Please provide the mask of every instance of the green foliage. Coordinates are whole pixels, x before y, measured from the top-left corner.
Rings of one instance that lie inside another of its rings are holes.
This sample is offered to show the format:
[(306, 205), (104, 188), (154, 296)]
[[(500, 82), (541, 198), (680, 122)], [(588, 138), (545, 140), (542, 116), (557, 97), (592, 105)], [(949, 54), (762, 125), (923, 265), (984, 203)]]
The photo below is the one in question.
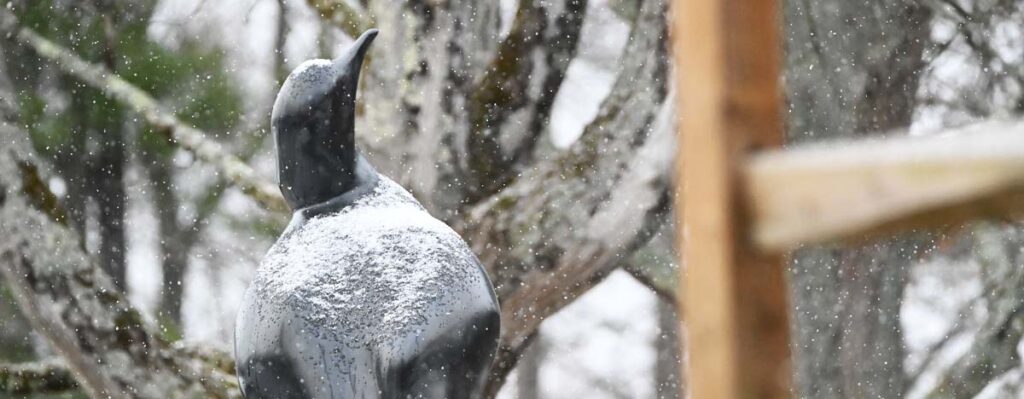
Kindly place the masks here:
[(254, 237), (260, 237), (266, 239), (272, 240), (279, 236), (287, 225), (289, 221), (288, 219), (275, 217), (268, 217), (266, 218), (229, 218), (228, 223), (231, 228), (238, 231), (244, 231)]
[[(146, 33), (150, 8), (134, 6), (138, 9), (114, 11), (111, 18), (117, 19), (119, 14), (136, 14), (116, 23), (112, 37), (105, 32), (103, 16), (79, 6), (55, 5), (53, 0), (15, 2), (15, 9), (23, 24), (68, 47), (80, 56), (92, 62), (107, 63), (113, 58), (113, 69), (122, 77), (175, 109), (183, 120), (205, 130), (226, 132), (238, 123), (242, 109), (241, 99), (224, 70), (222, 54), (194, 44), (187, 44), (176, 50), (166, 48), (149, 40)], [(62, 85), (45, 80), (46, 69), (34, 55), (26, 53), (14, 67), (17, 82), (23, 82), (19, 97), (21, 120), (31, 133), (36, 147), (41, 153), (53, 156), (64, 150), (72, 150), (75, 134), (93, 134), (102, 141), (102, 134), (120, 134), (125, 122), (139, 123), (140, 118), (132, 118), (122, 105), (110, 100), (99, 91), (64, 76)], [(172, 151), (165, 138), (140, 125), (143, 133), (137, 142), (146, 150), (167, 155)]]
[(70, 120), (67, 116), (58, 114), (48, 117), (48, 104), (39, 96), (25, 92), (19, 94), (20, 120), (27, 126), (38, 151), (49, 154), (54, 153), (70, 140), (71, 132)]
[(195, 45), (189, 44), (176, 51), (165, 49), (142, 38), (123, 41), (118, 73), (128, 81), (167, 103), (174, 104), (179, 117), (202, 129), (215, 130), (231, 129), (238, 120), (242, 109), (241, 99), (233, 87), (230, 77), (225, 73), (221, 54), (204, 50)]
[(181, 341), (184, 337), (184, 333), (177, 321), (164, 315), (158, 315), (158, 325), (161, 339), (165, 342), (170, 343)]
[(626, 21), (634, 21), (639, 13), (640, 2), (636, 0), (609, 0), (609, 5), (615, 14)]
[(88, 396), (83, 392), (79, 390), (75, 390), (73, 391), (58, 393), (36, 394), (29, 396), (0, 393), (0, 399), (73, 399), (88, 399)]

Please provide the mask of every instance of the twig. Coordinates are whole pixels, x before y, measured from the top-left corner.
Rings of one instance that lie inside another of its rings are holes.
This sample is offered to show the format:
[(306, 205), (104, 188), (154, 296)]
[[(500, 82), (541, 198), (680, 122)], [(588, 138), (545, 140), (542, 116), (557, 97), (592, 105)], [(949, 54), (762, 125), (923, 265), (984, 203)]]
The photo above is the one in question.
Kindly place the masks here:
[(966, 315), (967, 311), (981, 301), (982, 297), (978, 296), (969, 301), (963, 306), (959, 310), (957, 319), (941, 339), (931, 345), (927, 349), (919, 367), (914, 370), (907, 375), (908, 386), (914, 386), (924, 373), (953, 338), (958, 336), (966, 330), (967, 324)]

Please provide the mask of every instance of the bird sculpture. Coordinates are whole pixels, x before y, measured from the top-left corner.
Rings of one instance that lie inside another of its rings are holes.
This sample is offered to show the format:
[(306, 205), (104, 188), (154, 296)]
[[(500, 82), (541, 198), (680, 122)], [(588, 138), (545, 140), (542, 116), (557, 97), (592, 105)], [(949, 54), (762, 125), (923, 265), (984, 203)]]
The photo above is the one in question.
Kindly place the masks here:
[(288, 227), (265, 256), (247, 292), (236, 324), (235, 341), (236, 370), (245, 398), (478, 398), (497, 347), (499, 332), (499, 308), (490, 282), (478, 259), (457, 233), (427, 212), (407, 190), (376, 171), (356, 148), (354, 136), (356, 93), (363, 58), (378, 31), (371, 28), (337, 59), (305, 61), (287, 77), (274, 103), (271, 120), (276, 143), (281, 191), (294, 213)]

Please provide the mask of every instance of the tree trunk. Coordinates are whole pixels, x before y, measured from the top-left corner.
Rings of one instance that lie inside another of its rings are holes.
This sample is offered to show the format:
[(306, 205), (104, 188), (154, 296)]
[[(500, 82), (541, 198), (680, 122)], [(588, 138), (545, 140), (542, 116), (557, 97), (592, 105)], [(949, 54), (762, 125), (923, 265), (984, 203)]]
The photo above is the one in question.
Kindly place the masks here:
[[(0, 359), (7, 362), (22, 362), (37, 358), (38, 353), (33, 342), (34, 334), (26, 318), (20, 313), (13, 293), (2, 276), (0, 276), (0, 316), (2, 323), (0, 330)], [(13, 93), (16, 93), (9, 74), (8, 62), (9, 52), (0, 52), (0, 124), (16, 123), (19, 109)], [(0, 42), (0, 46), (10, 47), (8, 43)], [(0, 191), (0, 199), (4, 194)], [(80, 229), (80, 224), (75, 226)]]
[(518, 399), (541, 399), (540, 380), (540, 372), (547, 350), (547, 343), (542, 333), (538, 332), (532, 340), (527, 349), (524, 351), (522, 359), (516, 368), (517, 376), (516, 390)]
[[(94, 165), (90, 178), (94, 185), (93, 195), (97, 203), (100, 244), (98, 256), (102, 269), (112, 278), (115, 285), (120, 292), (127, 292), (126, 267), (125, 255), (126, 247), (124, 226), (126, 209), (126, 195), (124, 183), (125, 147), (121, 128), (118, 126), (109, 131), (99, 133), (101, 144), (101, 148)], [(111, 121), (114, 126), (118, 121)]]
[[(86, 237), (87, 206), (92, 188), (88, 167), (84, 167), (92, 164), (89, 154), (86, 150), (87, 124), (85, 119), (87, 111), (86, 96), (82, 95), (72, 95), (69, 111), (72, 115), (73, 122), (67, 144), (67, 148), (55, 157), (55, 165), (59, 170), (67, 188), (63, 203), (69, 214), (73, 227), (80, 236)], [(70, 93), (80, 93), (84, 90), (78, 82), (66, 77), (61, 77)]]
[(656, 349), (655, 376), (655, 391), (657, 399), (678, 399), (682, 390), (681, 374), (682, 364), (681, 360), (682, 354), (679, 330), (680, 324), (674, 303), (660, 299), (656, 304), (657, 309), (659, 333), (655, 342)]
[[(99, 262), (121, 292), (127, 293), (125, 221), (127, 197), (124, 178), (124, 171), (127, 163), (125, 133), (125, 128), (120, 105), (108, 99), (98, 104), (89, 104), (100, 109), (92, 109), (90, 113), (98, 115), (98, 120), (93, 121), (94, 130), (87, 130), (97, 135), (100, 149), (93, 165), (91, 180), (94, 185), (93, 195), (99, 208), (98, 219), (100, 239)], [(120, 21), (114, 20), (117, 13), (107, 13), (99, 16), (103, 27), (104, 37), (102, 56), (104, 65), (110, 70), (116, 72), (116, 61), (118, 34), (116, 30)]]
[[(846, 137), (910, 126), (913, 114), (919, 75), (924, 65), (922, 54), (930, 32), (930, 13), (928, 7), (916, 3), (831, 0), (823, 2), (794, 0), (786, 2), (784, 15), (786, 31), (786, 89), (789, 108), (789, 136), (794, 141), (809, 141), (823, 138)], [(850, 248), (823, 246), (806, 248), (794, 254), (791, 278), (794, 313), (794, 349), (797, 393), (803, 397), (902, 397), (906, 386), (903, 370), (904, 348), (899, 320), (900, 305), (907, 276), (908, 263), (917, 257), (910, 249), (913, 239), (901, 239)]]
[(183, 235), (178, 220), (178, 211), (180, 204), (174, 191), (174, 180), (169, 157), (147, 152), (143, 157), (144, 166), (152, 189), (152, 200), (157, 214), (163, 281), (159, 313), (161, 322), (174, 323), (181, 327), (181, 309), (184, 290), (183, 278), (186, 271), (191, 246), (183, 242)]

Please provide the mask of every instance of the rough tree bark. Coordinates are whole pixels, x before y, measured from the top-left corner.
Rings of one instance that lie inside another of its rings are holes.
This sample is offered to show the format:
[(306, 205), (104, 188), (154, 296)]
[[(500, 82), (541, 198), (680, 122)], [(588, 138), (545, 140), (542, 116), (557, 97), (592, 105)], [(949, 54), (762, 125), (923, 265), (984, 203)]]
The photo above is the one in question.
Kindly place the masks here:
[(658, 295), (661, 300), (673, 306), (677, 303), (676, 298), (678, 286), (678, 277), (679, 267), (673, 242), (675, 236), (674, 231), (675, 225), (670, 215), (668, 222), (664, 224), (647, 245), (638, 251), (623, 265), (623, 269), (653, 292)]
[[(499, 23), (499, 2), (468, 2), (372, 1), (366, 7), (381, 31), (371, 51), (365, 72), (361, 123), (357, 123), (357, 135), (367, 148), (366, 152), (378, 169), (410, 189), (433, 214), (449, 222), (465, 204), (466, 180), (463, 175), (465, 133), (467, 100), (474, 78), (482, 74), (497, 46)], [(325, 16), (324, 7), (343, 1), (311, 1)]]
[(99, 211), (97, 218), (99, 227), (100, 247), (97, 255), (103, 269), (112, 279), (118, 290), (127, 293), (126, 270), (126, 239), (124, 229), (127, 197), (124, 184), (126, 156), (122, 128), (120, 126), (99, 134), (103, 136), (101, 148), (93, 164), (89, 179), (95, 184), (93, 195)]
[(45, 183), (45, 166), (34, 156), (25, 133), (6, 121), (0, 128), (5, 139), (0, 147), (0, 217), (4, 222), (0, 227), (0, 273), (13, 292), (16, 301), (33, 326), (64, 359), (84, 389), (94, 397), (128, 398), (133, 397), (163, 398), (170, 392), (179, 392), (186, 396), (203, 394), (215, 397), (239, 397), (231, 369), (217, 369), (200, 358), (176, 353), (158, 338), (143, 322), (141, 316), (115, 287), (112, 281), (84, 252), (80, 238), (68, 225), (67, 215)]
[[(921, 54), (929, 38), (930, 11), (925, 5), (904, 2), (840, 1), (815, 2), (804, 0), (793, 0), (785, 3), (786, 51), (785, 83), (789, 108), (789, 135), (792, 141), (800, 142), (835, 137), (844, 137), (908, 127), (913, 115), (919, 74), (925, 64)], [(829, 246), (806, 248), (796, 253), (792, 265), (792, 297), (795, 308), (793, 340), (796, 370), (796, 392), (803, 397), (901, 397), (906, 385), (903, 372), (904, 348), (899, 321), (899, 312), (908, 264), (915, 257), (907, 238), (852, 248)]]
[[(157, 219), (163, 276), (163, 291), (161, 296), (159, 313), (162, 323), (181, 323), (181, 307), (184, 294), (184, 278), (191, 250), (199, 236), (198, 226), (188, 222), (183, 226), (179, 221), (180, 202), (176, 193), (171, 161), (165, 157), (147, 153), (142, 155), (143, 162), (151, 187), (154, 207), (159, 210)], [(197, 216), (196, 221), (201, 220)]]
[[(97, 138), (100, 148), (95, 159), (92, 160), (89, 180), (95, 186), (90, 194), (95, 200), (98, 210), (97, 220), (99, 227), (100, 247), (97, 255), (102, 269), (112, 278), (115, 285), (120, 292), (127, 292), (126, 246), (125, 225), (127, 206), (127, 197), (125, 183), (125, 170), (127, 162), (125, 131), (125, 123), (120, 119), (120, 113), (112, 112), (95, 121), (95, 125), (87, 128)], [(104, 31), (103, 54), (103, 64), (110, 70), (116, 72), (117, 42), (121, 13), (110, 13), (94, 17), (100, 19)], [(117, 104), (111, 103), (100, 105), (109, 108), (119, 108)]]
[(655, 393), (657, 399), (675, 399), (680, 398), (683, 386), (682, 379), (682, 355), (681, 346), (680, 321), (676, 310), (672, 302), (664, 301), (658, 301), (657, 308), (659, 333), (657, 337), (655, 346), (657, 351), (655, 365)]
[(467, 99), (468, 122), (460, 125), (467, 128), (464, 170), (467, 180), (466, 199), (472, 203), (484, 198), (505, 187), (518, 173), (521, 165), (530, 159), (535, 147), (546, 131), (553, 104), (570, 62), (575, 56), (587, 4), (587, 0), (568, 0), (560, 2), (531, 1), (521, 1), (509, 35), (502, 41), (488, 66), (469, 89), (471, 93)]
[[(239, 397), (231, 361), (223, 354), (213, 351), (168, 346), (142, 320), (98, 264), (88, 255), (72, 216), (59, 204), (47, 185), (47, 167), (34, 154), (26, 133), (16, 126), (17, 107), (5, 100), (0, 108), (4, 117), (0, 126), (0, 191), (0, 266), (0, 276), (12, 292), (13, 298), (32, 326), (65, 361), (61, 364), (4, 366), (6, 390), (49, 389), (71, 388), (78, 385), (94, 396), (113, 397)], [(11, 85), (2, 85), (0, 98), (13, 99)], [(0, 16), (0, 26), (11, 29), (13, 21), (5, 14)], [(68, 375), (73, 375), (78, 384), (66, 384)], [(106, 79), (107, 72), (93, 75)], [(80, 65), (86, 65), (82, 60), (74, 59)]]
[(51, 361), (39, 362), (13, 364), (0, 364), (0, 393), (11, 395), (35, 395), (51, 393), (63, 393), (78, 387), (74, 375), (70, 373), (64, 364)]
[[(37, 354), (32, 340), (31, 327), (20, 312), (9, 289), (0, 276), (0, 320), (3, 320), (3, 328), (0, 328), (0, 358), (6, 361), (19, 362), (26, 361), (36, 358)], [(7, 58), (18, 55), (10, 52), (0, 52), (0, 121), (13, 121), (17, 119), (18, 113), (18, 108), (13, 95), (14, 92), (7, 65)], [(1, 387), (0, 392), (5, 391)]]
[(668, 71), (665, 22), (665, 2), (654, 0), (644, 3), (625, 54), (619, 78), (595, 119), (569, 151), (552, 162), (545, 162), (526, 172), (507, 188), (474, 208), (460, 230), (480, 257), (495, 284), (502, 306), (502, 343), (490, 385), (495, 392), (527, 339), (544, 319), (563, 307), (603, 278), (650, 238), (667, 215), (669, 201), (667, 168), (673, 155), (669, 146), (674, 137), (672, 107), (665, 79)]
[(538, 332), (528, 347), (524, 352), (517, 368), (516, 393), (518, 399), (539, 399), (542, 397), (540, 387), (540, 371), (547, 353), (547, 343), (543, 335)]
[[(1020, 267), (1024, 234), (1020, 224), (1005, 225), (980, 224), (969, 237), (973, 245), (974, 257), (981, 266), (982, 295), (978, 300), (985, 308), (984, 317), (978, 325), (962, 324), (973, 340), (961, 356), (938, 369), (938, 380), (928, 393), (929, 398), (977, 397), (986, 398), (1021, 397), (1024, 387), (1020, 382), (1023, 371), (1018, 350), (1024, 330), (1021, 320), (1024, 303)], [(1019, 25), (1024, 18), (1024, 11), (1019, 2), (1002, 0), (989, 2), (963, 2), (940, 0), (932, 3), (939, 23), (955, 24), (957, 29), (949, 35), (940, 55), (966, 56), (964, 69), (978, 71), (971, 79), (958, 85), (959, 90), (944, 95), (941, 88), (926, 92), (930, 104), (950, 114), (979, 118), (1024, 113), (1024, 93), (1020, 89), (1024, 72), (1016, 58), (1003, 52), (1007, 47), (999, 39), (1000, 26)], [(944, 353), (943, 349), (957, 347), (941, 341), (934, 351)], [(954, 329), (950, 336), (964, 336)]]

